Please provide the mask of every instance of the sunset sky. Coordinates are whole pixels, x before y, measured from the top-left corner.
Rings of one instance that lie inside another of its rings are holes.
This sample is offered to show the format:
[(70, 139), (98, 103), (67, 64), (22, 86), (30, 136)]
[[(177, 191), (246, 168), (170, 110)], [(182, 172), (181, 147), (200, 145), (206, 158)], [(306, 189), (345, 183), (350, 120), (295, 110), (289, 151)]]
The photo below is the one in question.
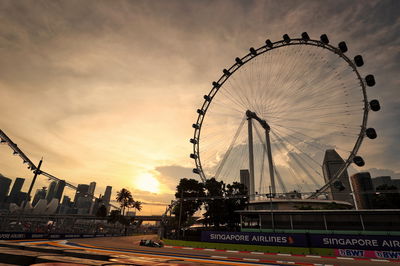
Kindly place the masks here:
[[(190, 172), (194, 165), (189, 156), (192, 150), (189, 140), (193, 134), (192, 124), (197, 117), (196, 110), (203, 102), (202, 96), (211, 89), (211, 82), (219, 78), (223, 69), (233, 64), (235, 57), (246, 55), (250, 46), (259, 47), (269, 38), (274, 41), (282, 39), (284, 33), (297, 37), (306, 30), (314, 40), (325, 32), (333, 44), (346, 40), (350, 55), (362, 54), (365, 62), (362, 73), (375, 75), (377, 86), (368, 89), (368, 99), (379, 99), (383, 110), (370, 115), (368, 125), (377, 129), (378, 139), (364, 141), (360, 153), (367, 163), (362, 171), (371, 171), (373, 176), (384, 175), (400, 178), (400, 84), (398, 76), (400, 72), (400, 1), (283, 1), (98, 1), (4, 1), (0, 2), (0, 127), (36, 164), (44, 156), (43, 170), (73, 184), (97, 182), (96, 195), (103, 194), (107, 185), (113, 186), (114, 192), (124, 187), (132, 191), (135, 199), (147, 202), (168, 204), (174, 197), (175, 188), (180, 178), (198, 177)], [(32, 175), (7, 146), (0, 146), (0, 173), (10, 178), (21, 177), (27, 178), (24, 190), (28, 188)], [(165, 206), (145, 205), (142, 214), (159, 214)], [(47, 186), (48, 180), (41, 176), (36, 187)]]

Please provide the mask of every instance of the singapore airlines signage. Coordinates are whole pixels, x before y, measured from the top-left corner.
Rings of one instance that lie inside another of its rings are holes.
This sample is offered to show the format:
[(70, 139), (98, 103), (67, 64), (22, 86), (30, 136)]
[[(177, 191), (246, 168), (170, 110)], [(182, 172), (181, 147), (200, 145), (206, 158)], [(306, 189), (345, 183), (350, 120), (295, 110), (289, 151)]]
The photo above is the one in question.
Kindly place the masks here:
[(242, 244), (265, 245), (288, 246), (303, 246), (306, 242), (306, 237), (302, 234), (294, 234), (262, 233), (240, 232), (222, 232), (202, 231), (202, 241), (207, 242), (233, 243)]

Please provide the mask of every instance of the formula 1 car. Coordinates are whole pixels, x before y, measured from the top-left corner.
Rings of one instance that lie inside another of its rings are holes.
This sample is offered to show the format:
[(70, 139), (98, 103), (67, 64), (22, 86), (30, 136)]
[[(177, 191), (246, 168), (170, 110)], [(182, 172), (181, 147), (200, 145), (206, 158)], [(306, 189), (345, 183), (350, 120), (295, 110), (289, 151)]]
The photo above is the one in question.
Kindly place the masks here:
[(139, 245), (141, 246), (154, 247), (161, 247), (159, 248), (163, 247), (163, 243), (161, 242), (156, 242), (152, 240), (142, 240), (144, 239), (141, 240)]

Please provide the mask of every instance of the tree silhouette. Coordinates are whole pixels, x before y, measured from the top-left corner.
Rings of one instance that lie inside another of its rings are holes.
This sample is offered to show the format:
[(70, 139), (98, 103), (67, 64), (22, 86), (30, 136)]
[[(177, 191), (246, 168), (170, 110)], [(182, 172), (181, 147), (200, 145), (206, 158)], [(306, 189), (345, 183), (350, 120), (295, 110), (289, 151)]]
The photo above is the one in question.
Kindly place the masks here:
[(192, 198), (205, 197), (203, 184), (194, 179), (183, 178), (177, 187), (177, 191), (174, 196), (178, 199), (184, 198), (179, 204), (175, 206), (172, 212), (178, 221), (181, 211), (181, 225), (185, 224), (189, 219), (189, 218), (193, 216), (196, 211), (199, 210), (202, 204), (202, 199), (196, 200)]
[(121, 208), (123, 217), (125, 214), (125, 208), (130, 206), (131, 205), (133, 201), (133, 197), (131, 192), (124, 188), (123, 188), (119, 191), (117, 191), (117, 195), (116, 199), (118, 203), (119, 201)]

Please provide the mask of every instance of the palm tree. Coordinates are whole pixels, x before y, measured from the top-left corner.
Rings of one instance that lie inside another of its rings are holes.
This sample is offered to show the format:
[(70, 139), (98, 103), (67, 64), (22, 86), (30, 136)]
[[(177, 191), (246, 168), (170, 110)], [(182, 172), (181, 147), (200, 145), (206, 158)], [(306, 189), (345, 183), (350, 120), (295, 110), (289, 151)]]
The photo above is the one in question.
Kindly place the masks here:
[(122, 209), (122, 215), (125, 215), (125, 208), (129, 206), (133, 200), (133, 197), (131, 192), (124, 188), (123, 188), (119, 191), (117, 191), (117, 195), (116, 199), (118, 203), (119, 202)]
[(133, 201), (130, 206), (132, 208), (136, 209), (137, 211), (141, 211), (142, 209), (142, 202), (138, 201)]

